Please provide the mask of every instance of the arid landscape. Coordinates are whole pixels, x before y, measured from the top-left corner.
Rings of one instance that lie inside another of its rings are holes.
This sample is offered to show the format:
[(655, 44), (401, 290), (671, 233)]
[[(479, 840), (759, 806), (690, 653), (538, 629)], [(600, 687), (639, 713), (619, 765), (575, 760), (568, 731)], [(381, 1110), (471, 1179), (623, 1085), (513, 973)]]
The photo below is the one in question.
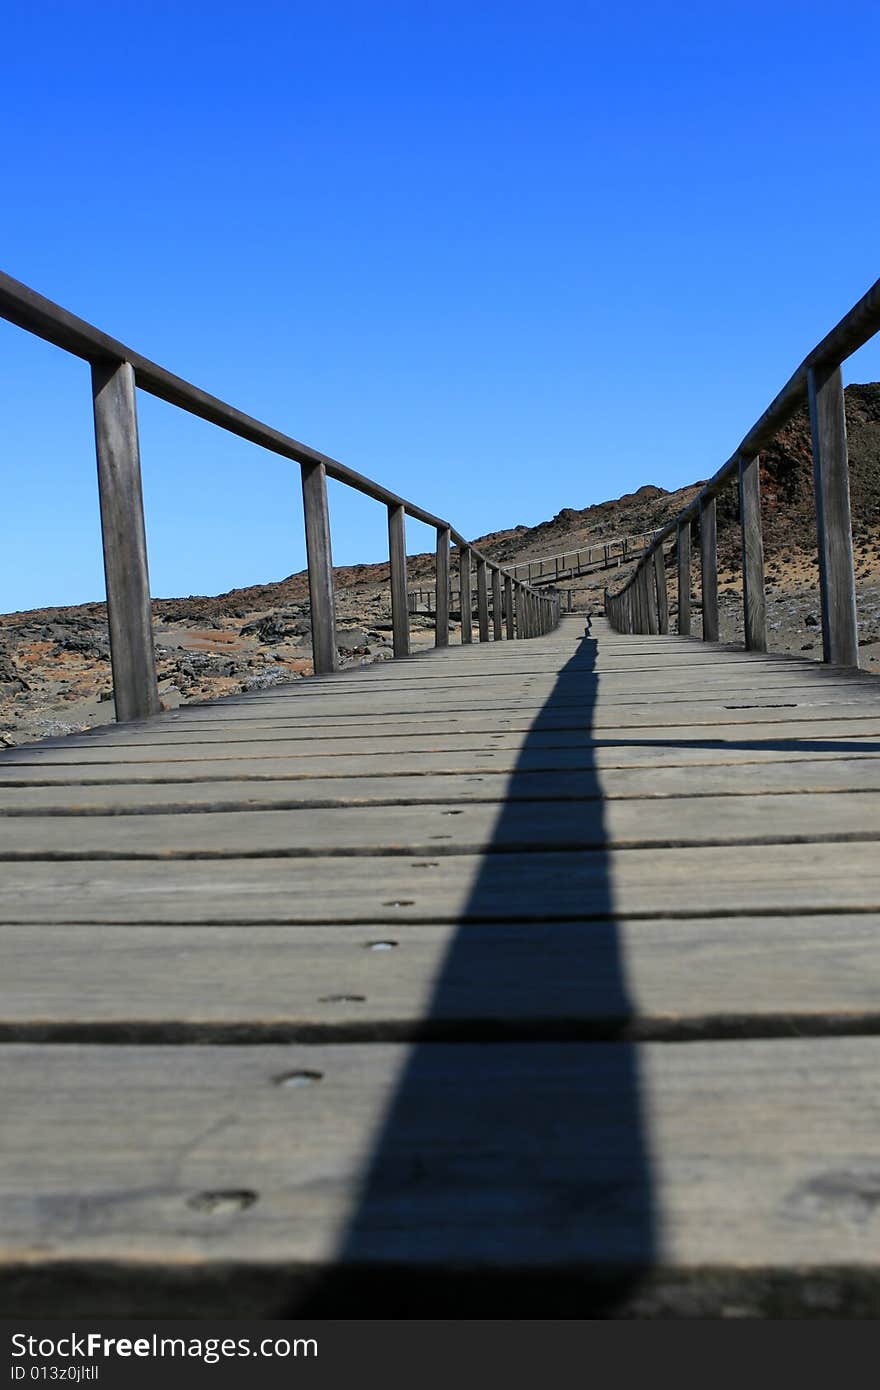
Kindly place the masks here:
[[(307, 575), (303, 571), (276, 582), (237, 589), (219, 596), (154, 599), (153, 612), (160, 694), (165, 708), (301, 678), (312, 671)], [(0, 615), (0, 742), (12, 745), (82, 730), (113, 719), (112, 684), (104, 604), (72, 606)], [(822, 659), (809, 422), (801, 411), (762, 458), (762, 489), (770, 648)], [(880, 383), (849, 386), (846, 395), (854, 544), (863, 668), (880, 673)], [(581, 509), (568, 508), (535, 527), (517, 526), (476, 539), (477, 546), (500, 563), (515, 563), (642, 532), (661, 525), (676, 514), (700, 486), (696, 483), (672, 493), (648, 484), (636, 492)], [(343, 666), (391, 658), (391, 622), (387, 564), (366, 564), (336, 569), (339, 647)], [(730, 488), (718, 502), (721, 641), (742, 640), (736, 491)], [(578, 610), (601, 611), (604, 586), (615, 587), (628, 571), (623, 566), (575, 579), (571, 603)], [(409, 585), (427, 587), (433, 582), (434, 556), (424, 553), (409, 557)], [(433, 620), (428, 614), (411, 615), (413, 649), (433, 643)], [(451, 641), (458, 641), (460, 613), (452, 611)], [(699, 600), (699, 562), (696, 554), (694, 600)], [(674, 583), (670, 583), (671, 611), (676, 612)], [(699, 633), (699, 607), (696, 601), (694, 631)], [(614, 474), (608, 473), (607, 489), (613, 492)]]

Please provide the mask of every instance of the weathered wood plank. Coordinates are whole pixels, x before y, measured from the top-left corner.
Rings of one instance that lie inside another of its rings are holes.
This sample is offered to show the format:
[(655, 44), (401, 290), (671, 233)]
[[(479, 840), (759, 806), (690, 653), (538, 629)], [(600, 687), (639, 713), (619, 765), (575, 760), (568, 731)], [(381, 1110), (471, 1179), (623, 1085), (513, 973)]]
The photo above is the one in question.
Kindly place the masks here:
[(620, 1030), (633, 1037), (695, 1038), (699, 1036), (864, 1030), (880, 1027), (876, 974), (879, 915), (802, 918), (714, 918), (691, 921), (494, 925), (357, 927), (129, 927), (113, 936), (113, 951), (107, 951), (109, 926), (1, 927), (0, 936), (4, 970), (0, 986), (0, 1036), (6, 1040), (80, 1034), (98, 1040), (114, 1027), (119, 1038), (168, 1039), (177, 1034), (225, 1041), (248, 1030), (248, 1037), (316, 1041), (320, 1036), (375, 1040), (460, 1033), (561, 1031)]
[(446, 648), (449, 643), (449, 567), (450, 533), (449, 528), (439, 528), (437, 532), (436, 549), (435, 643), (436, 648)]
[(478, 779), (483, 774), (518, 774), (575, 772), (593, 775), (596, 769), (722, 768), (834, 762), (843, 757), (864, 763), (880, 756), (880, 740), (868, 738), (825, 739), (814, 737), (803, 739), (757, 738), (725, 742), (712, 739), (690, 744), (680, 739), (609, 740), (575, 746), (478, 750), (445, 746), (442, 750), (411, 749), (404, 753), (383, 751), (345, 755), (275, 755), (169, 759), (161, 757), (141, 762), (78, 764), (21, 763), (0, 769), (0, 786), (94, 786), (205, 785), (226, 780), (249, 780), (264, 784), (280, 780), (371, 778), (451, 774)]
[(310, 612), (314, 666), (318, 675), (335, 671), (338, 666), (335, 602), (329, 511), (326, 482), (326, 471), (323, 463), (302, 464), (301, 471), (310, 601)]
[(479, 728), (451, 730), (440, 721), (407, 726), (407, 732), (363, 734), (335, 730), (303, 731), (304, 737), (191, 740), (181, 743), (114, 745), (13, 749), (3, 760), (0, 773), (22, 766), (93, 766), (126, 763), (201, 761), (215, 759), (325, 757), (339, 759), (367, 753), (379, 756), (397, 752), (472, 751), (478, 759), (488, 749), (503, 752), (522, 749), (555, 748), (591, 748), (602, 742), (621, 741), (627, 734), (639, 741), (676, 739), (685, 747), (696, 740), (711, 740), (718, 743), (782, 740), (849, 742), (853, 740), (880, 740), (880, 721), (867, 706), (852, 705), (845, 717), (826, 706), (751, 706), (723, 711), (723, 720), (711, 705), (684, 708), (672, 702), (652, 710), (637, 705), (629, 714), (597, 711), (590, 720), (579, 724), (576, 716), (557, 725), (530, 728), (528, 719), (520, 730), (482, 720)]
[(859, 665), (858, 637), (849, 489), (849, 478), (842, 373), (839, 366), (808, 370), (808, 394), (812, 433), (819, 558), (824, 660), (830, 663), (852, 667)]
[(479, 641), (484, 644), (489, 642), (489, 623), (487, 573), (487, 566), (484, 558), (477, 558), (477, 597)]
[[(651, 1271), (650, 1306), (721, 1312), (731, 1295), (724, 1274), (736, 1279), (738, 1310), (780, 1311), (779, 1273), (788, 1277), (788, 1306), (808, 1307), (818, 1279), (825, 1311), (878, 1312), (880, 1292), (874, 1174), (880, 1161), (875, 1099), (880, 1039), (842, 1038), (669, 1045), (606, 1043), (536, 1044), (528, 1060), (529, 1124), (523, 1124), (524, 1061), (521, 1044), (433, 1045), (410, 1055), (401, 1045), (139, 1048), (5, 1045), (0, 1056), (9, 1137), (0, 1156), (2, 1251), (7, 1309), (19, 1313), (64, 1291), (66, 1308), (93, 1312), (143, 1300), (162, 1311), (292, 1314), (305, 1294), (303, 1273), (349, 1265), (365, 1274), (350, 1295), (362, 1310), (371, 1287), (376, 1310), (399, 1283), (432, 1269), (486, 1280), (503, 1264), (524, 1276), (565, 1270), (567, 1294), (587, 1312), (596, 1280), (619, 1281), (621, 1269)], [(279, 1084), (299, 1071), (314, 1077), (310, 1085)], [(545, 1281), (542, 1312), (560, 1293)]]
[(97, 362), (91, 367), (97, 464), (115, 708), (117, 720), (141, 719), (158, 713), (160, 706), (156, 675), (136, 407), (135, 375), (128, 361)]
[[(113, 858), (130, 860), (286, 856), (327, 858), (345, 854), (375, 856), (417, 856), (478, 855), (503, 851), (572, 850), (611, 846), (784, 844), (793, 842), (880, 839), (880, 793), (840, 791), (830, 801), (826, 794), (677, 798), (673, 815), (663, 800), (645, 799), (602, 801), (474, 804), (450, 811), (448, 804), (383, 807), (381, 816), (368, 806), (292, 809), (250, 809), (245, 813), (194, 810), (185, 815), (145, 811), (138, 816), (13, 816), (1, 820), (0, 860)], [(362, 870), (369, 877), (382, 872), (372, 863)]]
[(469, 647), (473, 640), (472, 623), (472, 564), (471, 549), (467, 547), (459, 547), (459, 570), (461, 621), (461, 644)]
[(410, 650), (409, 616), (407, 597), (407, 572), (405, 526), (405, 508), (401, 505), (389, 505), (388, 510), (388, 521), (393, 650), (395, 657), (409, 656)]
[(700, 512), (701, 589), (702, 599), (702, 632), (703, 640), (709, 642), (717, 642), (719, 638), (717, 560), (716, 502), (713, 496), (701, 505)]
[(677, 631), (679, 636), (691, 635), (691, 521), (684, 521), (678, 525), (676, 535), (678, 613)]
[(654, 554), (654, 575), (656, 587), (658, 622), (659, 634), (666, 635), (669, 631), (669, 607), (664, 555), (661, 546)]
[[(5, 896), (0, 903), (0, 923), (313, 923), (561, 920), (616, 915), (653, 917), (880, 910), (880, 862), (872, 844), (846, 842), (742, 846), (734, 856), (703, 847), (474, 855), (457, 855), (454, 875), (444, 857), (406, 856), (313, 858), (10, 863), (4, 869)], [(439, 819), (434, 846), (448, 844), (453, 831)]]
[(750, 650), (767, 651), (766, 604), (764, 586), (764, 563), (760, 495), (760, 460), (757, 456), (750, 459), (741, 458), (739, 465), (739, 500), (741, 532), (745, 646)]
[(597, 799), (759, 795), (880, 790), (880, 751), (860, 758), (831, 754), (788, 758), (778, 752), (779, 761), (709, 764), (692, 761), (686, 766), (589, 767), (551, 771), (467, 769), (449, 773), (386, 773), (372, 764), (372, 775), (293, 776), (277, 773), (272, 781), (257, 778), (192, 780), (184, 773), (159, 783), (114, 780), (96, 784), (76, 782), (41, 784), (25, 769), (18, 784), (0, 783), (0, 815), (59, 814), (133, 814), (143, 810), (175, 812), (196, 808), (222, 810), (318, 806), (450, 804), (535, 800), (560, 802)]

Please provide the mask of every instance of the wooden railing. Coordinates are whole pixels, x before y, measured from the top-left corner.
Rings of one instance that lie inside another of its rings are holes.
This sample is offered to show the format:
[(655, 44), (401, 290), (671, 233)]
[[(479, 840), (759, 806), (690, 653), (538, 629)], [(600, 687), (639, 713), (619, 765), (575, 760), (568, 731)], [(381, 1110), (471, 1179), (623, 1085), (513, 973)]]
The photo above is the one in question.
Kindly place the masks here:
[[(512, 564), (507, 568), (513, 578), (537, 585), (555, 585), (560, 582), (603, 569), (617, 567), (641, 554), (658, 533), (654, 530), (620, 538), (614, 538), (600, 543)], [(435, 596), (433, 588), (420, 586), (409, 588), (408, 605), (410, 613), (430, 613)], [(450, 596), (453, 607), (460, 607), (460, 593), (452, 586)]]
[(691, 527), (699, 519), (703, 640), (719, 641), (716, 498), (728, 481), (738, 479), (745, 648), (757, 651), (767, 651), (767, 629), (759, 477), (760, 453), (805, 402), (809, 404), (815, 492), (824, 662), (847, 667), (858, 667), (858, 637), (844, 401), (841, 363), (880, 330), (880, 279), (801, 364), (731, 456), (680, 514), (662, 528), (620, 591), (605, 594), (605, 613), (613, 629), (629, 633), (668, 633), (669, 607), (663, 547), (673, 537), (677, 556), (678, 634), (691, 635)]
[[(530, 638), (550, 630), (559, 620), (559, 599), (539, 592), (471, 546), (452, 525), (331, 458), (258, 421), (167, 371), (0, 271), (0, 317), (91, 363), (100, 506), (115, 707), (118, 721), (149, 717), (160, 710), (154, 651), (136, 407), (136, 387), (301, 465), (314, 669), (321, 675), (337, 670), (336, 608), (326, 479), (330, 477), (387, 506), (394, 657), (410, 654), (406, 561), (405, 518), (409, 516), (436, 529), (436, 645), (448, 646), (450, 546), (457, 546), (461, 590), (473, 597), (472, 570), (475, 561), (479, 641), (490, 641), (487, 596), (489, 582), (495, 599), (494, 640), (504, 637), (503, 609), (507, 637)], [(472, 642), (472, 601), (462, 612), (461, 642)]]

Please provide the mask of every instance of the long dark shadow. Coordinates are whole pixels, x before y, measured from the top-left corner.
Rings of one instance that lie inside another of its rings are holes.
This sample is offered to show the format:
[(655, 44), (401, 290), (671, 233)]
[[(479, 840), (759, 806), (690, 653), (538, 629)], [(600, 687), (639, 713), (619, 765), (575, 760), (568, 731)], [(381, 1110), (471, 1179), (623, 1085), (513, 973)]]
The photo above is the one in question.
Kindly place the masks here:
[[(335, 1267), (292, 1303), (288, 1313), (328, 1317), (591, 1317), (613, 1315), (654, 1262), (655, 1236), (650, 1166), (642, 1119), (635, 1046), (619, 1037), (631, 1013), (607, 872), (603, 920), (558, 925), (546, 920), (508, 930), (499, 918), (499, 878), (484, 861), (434, 990), (431, 1004), (385, 1115)], [(576, 684), (591, 708), (597, 695), (596, 640), (585, 634), (533, 725), (512, 780), (529, 760), (530, 742), (554, 717), (557, 694)], [(602, 818), (600, 799), (571, 805), (571, 817)], [(541, 885), (550, 917), (561, 882), (549, 875)], [(601, 797), (591, 750), (586, 748), (581, 767)], [(509, 906), (512, 919), (522, 913), (512, 885)], [(533, 854), (535, 876), (547, 875), (541, 854)], [(509, 809), (500, 812), (497, 833), (502, 835)], [(602, 865), (608, 857), (601, 847), (591, 852)], [(445, 872), (456, 873), (454, 857)]]

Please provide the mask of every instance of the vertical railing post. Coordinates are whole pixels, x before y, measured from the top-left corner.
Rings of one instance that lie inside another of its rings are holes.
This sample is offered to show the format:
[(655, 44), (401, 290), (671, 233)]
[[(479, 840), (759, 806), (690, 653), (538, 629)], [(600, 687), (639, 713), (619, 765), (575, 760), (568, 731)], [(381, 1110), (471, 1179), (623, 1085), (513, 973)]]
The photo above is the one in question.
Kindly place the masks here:
[(654, 573), (656, 589), (659, 634), (669, 634), (669, 616), (668, 595), (664, 557), (662, 544), (654, 551)]
[(407, 576), (405, 526), (405, 510), (402, 505), (388, 504), (388, 520), (393, 650), (394, 657), (408, 656), (410, 652), (409, 627), (409, 617), (407, 599)]
[(503, 621), (501, 575), (500, 571), (497, 567), (493, 567), (492, 572), (493, 635), (495, 641), (501, 641), (503, 637)]
[(438, 526), (436, 535), (435, 624), (435, 647), (447, 647), (449, 643), (449, 596), (450, 592), (449, 569), (450, 528)]
[(808, 370), (808, 391), (812, 437), (818, 542), (824, 662), (856, 668), (859, 664), (858, 637), (843, 384), (840, 366)]
[(717, 642), (719, 638), (716, 505), (714, 497), (701, 503), (700, 512), (700, 539), (703, 640)]
[(325, 465), (321, 462), (301, 464), (301, 472), (308, 572), (314, 672), (318, 674), (330, 673), (338, 669), (335, 617), (335, 597)]
[(130, 362), (116, 361), (91, 365), (97, 464), (114, 700), (117, 721), (150, 717), (160, 710), (154, 651), (136, 407), (135, 374)]
[(461, 623), (461, 644), (471, 644), (473, 639), (472, 622), (472, 559), (470, 546), (462, 546), (459, 550), (459, 572)]
[(513, 582), (510, 574), (506, 574), (504, 580), (504, 602), (506, 625), (506, 633), (508, 640), (514, 640), (516, 636), (515, 626)]
[(678, 630), (680, 636), (691, 634), (691, 524), (688, 519), (678, 523), (676, 544), (677, 562)]
[(641, 573), (644, 590), (645, 604), (647, 619), (647, 632), (652, 635), (657, 635), (659, 630), (657, 606), (657, 595), (653, 565), (648, 562), (642, 564)]
[(478, 555), (477, 564), (477, 598), (479, 639), (481, 643), (489, 642), (489, 624), (487, 578), (487, 568), (485, 559)]
[(747, 650), (767, 651), (766, 606), (764, 583), (764, 560), (760, 498), (760, 469), (759, 456), (747, 459), (740, 456), (738, 466), (739, 502), (741, 533), (744, 628), (744, 641)]

